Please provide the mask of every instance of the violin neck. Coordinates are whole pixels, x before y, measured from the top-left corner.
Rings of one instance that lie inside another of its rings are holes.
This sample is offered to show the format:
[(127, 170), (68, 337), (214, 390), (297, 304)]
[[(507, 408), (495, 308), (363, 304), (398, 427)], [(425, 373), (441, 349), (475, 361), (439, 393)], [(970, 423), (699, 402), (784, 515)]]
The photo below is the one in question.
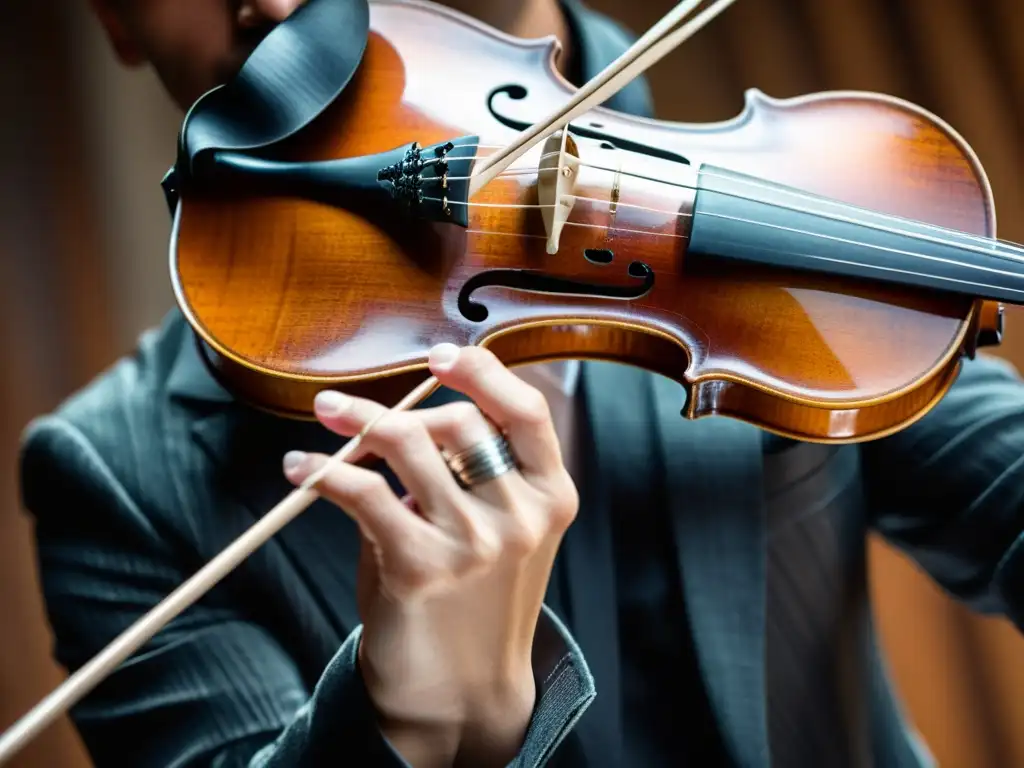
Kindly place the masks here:
[(1024, 248), (982, 237), (860, 208), (706, 164), (700, 169), (687, 253), (746, 260), (774, 266), (945, 291), (1014, 304), (1024, 304)]

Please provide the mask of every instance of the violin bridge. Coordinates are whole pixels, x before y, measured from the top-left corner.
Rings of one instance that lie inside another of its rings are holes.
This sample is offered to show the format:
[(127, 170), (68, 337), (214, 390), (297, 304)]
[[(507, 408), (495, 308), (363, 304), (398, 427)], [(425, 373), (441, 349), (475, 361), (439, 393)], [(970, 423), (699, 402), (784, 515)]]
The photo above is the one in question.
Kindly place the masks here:
[(580, 161), (577, 145), (566, 130), (553, 133), (544, 143), (539, 164), (538, 183), (538, 199), (548, 239), (546, 249), (548, 254), (555, 254), (558, 250), (561, 233), (575, 202), (575, 190)]

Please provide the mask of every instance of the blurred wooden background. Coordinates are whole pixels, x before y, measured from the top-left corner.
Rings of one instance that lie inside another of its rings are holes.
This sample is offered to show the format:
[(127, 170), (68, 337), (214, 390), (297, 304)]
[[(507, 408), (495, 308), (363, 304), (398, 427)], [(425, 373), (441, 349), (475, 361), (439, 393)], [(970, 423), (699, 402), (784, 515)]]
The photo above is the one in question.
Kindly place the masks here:
[[(29, 527), (18, 506), (15, 459), (19, 433), (31, 416), (49, 409), (131, 347), (138, 332), (159, 319), (171, 305), (165, 254), (168, 221), (157, 183), (170, 162), (179, 118), (148, 73), (126, 73), (117, 68), (82, 1), (7, 3), (0, 31), (0, 99), (4, 105), (0, 128), (0, 318), (5, 364), (0, 372), (0, 606), (0, 731), (59, 683), (62, 675), (49, 660), (50, 641), (37, 595)], [(952, 123), (975, 148), (988, 171), (996, 197), (1002, 237), (1024, 242), (1024, 4), (1019, 0), (743, 0), (650, 73), (661, 118), (701, 122), (728, 119), (741, 110), (744, 90), (753, 86), (776, 98), (829, 89), (879, 90), (917, 102)], [(876, 542), (872, 566), (878, 618), (894, 674), (910, 714), (944, 767), (998, 768), (1024, 763), (1024, 640), (1004, 622), (971, 615), (940, 593), (898, 554)], [(62, 722), (13, 762), (20, 768), (83, 768), (88, 765), (72, 729)], [(590, 0), (640, 33), (672, 6), (670, 0)], [(1009, 314), (1007, 342), (999, 353), (1024, 367), (1024, 313)]]

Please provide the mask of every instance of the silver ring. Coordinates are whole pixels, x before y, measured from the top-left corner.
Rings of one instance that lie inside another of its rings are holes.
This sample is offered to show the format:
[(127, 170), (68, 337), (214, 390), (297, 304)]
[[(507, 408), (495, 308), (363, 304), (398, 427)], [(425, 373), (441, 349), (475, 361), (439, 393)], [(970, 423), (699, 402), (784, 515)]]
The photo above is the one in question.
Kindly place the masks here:
[(492, 437), (453, 455), (447, 457), (446, 461), (455, 478), (464, 489), (487, 482), (518, 468), (507, 441), (503, 435), (497, 434)]

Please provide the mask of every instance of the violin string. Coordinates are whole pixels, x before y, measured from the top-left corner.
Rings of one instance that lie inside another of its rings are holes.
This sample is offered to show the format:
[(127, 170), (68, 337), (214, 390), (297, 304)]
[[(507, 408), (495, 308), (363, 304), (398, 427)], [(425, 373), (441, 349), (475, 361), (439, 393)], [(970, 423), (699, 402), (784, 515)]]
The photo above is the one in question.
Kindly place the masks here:
[[(703, 169), (698, 172), (705, 177), (738, 182), (748, 186), (788, 195), (794, 198), (878, 216), (916, 226), (949, 236), (954, 236), (988, 246), (996, 244), (1008, 247), (1019, 254), (998, 253), (985, 249), (978, 252), (1005, 258), (1019, 259), (1024, 258), (1024, 248), (1021, 243), (1000, 237), (984, 235), (953, 229), (922, 220), (912, 219), (896, 214), (875, 210), (829, 198), (821, 195), (780, 185), (775, 185), (768, 181), (752, 178), (738, 171), (740, 178), (730, 177)], [(658, 177), (636, 174), (621, 169), (581, 162), (583, 166), (676, 187), (697, 190), (694, 185)], [(738, 195), (734, 193), (723, 193), (747, 201), (765, 203), (771, 206), (819, 215), (817, 211), (806, 211), (768, 202), (760, 198)], [(916, 233), (887, 228), (889, 232), (914, 237)], [(948, 245), (959, 245), (952, 238), (938, 243)], [(864, 222), (857, 220), (848, 220), (855, 224), (869, 226)], [(723, 166), (723, 170), (732, 170)]]
[[(914, 241), (928, 241), (986, 254), (1004, 260), (1016, 263), (1024, 262), (1024, 257), (991, 250), (994, 243), (1016, 250), (1016, 245), (965, 233), (955, 233), (968, 241), (982, 242), (988, 247), (973, 247), (964, 243), (932, 237), (916, 232), (909, 232), (890, 226), (874, 224), (844, 216), (763, 200), (732, 192), (719, 192), (724, 195), (747, 201), (764, 203), (770, 207), (802, 213), (821, 218), (849, 223), (893, 234), (902, 235)], [(805, 236), (858, 245), (872, 249), (955, 266), (961, 266), (1009, 277), (1017, 277), (1013, 272), (953, 259), (890, 247), (862, 243), (835, 236), (721, 214), (709, 214), (726, 220), (740, 222), (755, 226), (769, 227)], [(842, 206), (855, 211), (864, 209), (800, 191), (777, 187), (742, 176), (735, 180), (749, 187), (769, 189), (774, 192), (827, 205)], [(621, 168), (612, 168), (582, 161), (577, 158), (580, 166), (594, 170), (613, 173), (694, 191), (699, 189), (696, 185), (642, 176)], [(925, 275), (905, 269), (875, 264), (860, 264), (870, 269), (938, 279), (963, 285), (994, 288), (983, 283), (935, 275)], [(554, 207), (554, 204), (472, 203), (448, 200), (448, 205), (457, 204), (473, 207), (525, 209)], [(674, 234), (622, 228), (605, 225), (566, 221), (566, 226), (582, 226), (610, 231), (660, 236), (669, 236)], [(510, 167), (497, 176), (559, 172), (562, 168)], [(922, 228), (947, 233), (954, 231), (924, 222), (912, 222), (897, 216), (875, 213), (895, 220), (916, 224)], [(817, 261), (855, 265), (845, 260), (813, 254), (804, 254)], [(680, 212), (658, 211), (648, 208), (645, 210), (670, 217), (693, 216)], [(562, 154), (559, 152), (541, 153), (540, 160)], [(700, 172), (710, 177), (732, 179), (707, 171)], [(607, 204), (611, 207), (611, 202), (592, 198), (576, 198)], [(482, 230), (472, 230), (479, 234), (499, 234)], [(630, 206), (617, 200), (617, 207)], [(436, 198), (426, 198), (434, 202), (444, 202)]]
[[(815, 210), (780, 203), (737, 193), (715, 190), (715, 193), (745, 201), (765, 204), (771, 208), (786, 210), (850, 224), (888, 233), (953, 247), (1016, 262), (1024, 261), (1024, 248), (1013, 242), (950, 229), (922, 221), (911, 220), (904, 217), (871, 210), (797, 190), (774, 186), (760, 180), (729, 177), (702, 170), (701, 175), (731, 181), (737, 181), (748, 186), (765, 189), (799, 199), (884, 217), (948, 235), (946, 239), (933, 237), (883, 224), (877, 224), (838, 214), (830, 214)], [(627, 175), (626, 171), (590, 164), (580, 163), (590, 169)], [(659, 181), (662, 183), (684, 189), (699, 191), (699, 187), (693, 184)], [(951, 236), (983, 244), (973, 247), (958, 241)], [(994, 244), (1011, 249), (1009, 253), (991, 249)], [(794, 229), (799, 234), (812, 234)]]
[[(823, 196), (782, 186), (777, 186), (765, 181), (746, 177), (731, 177), (701, 169), (700, 174), (712, 178), (738, 182), (750, 187), (767, 190), (795, 198), (834, 207), (883, 217), (937, 232), (945, 235), (972, 241), (986, 245), (998, 244), (1011, 247), (1016, 250), (1021, 248), (1020, 244), (1009, 240), (952, 229), (924, 221), (911, 219), (898, 215), (870, 209), (836, 200)], [(754, 197), (743, 196), (732, 193), (720, 192), (746, 201), (759, 202), (774, 207), (822, 216), (821, 212), (799, 208), (794, 208)], [(847, 217), (828, 217), (858, 225), (877, 229), (882, 226)], [(883, 231), (914, 237), (923, 237), (916, 233), (889, 227), (882, 227)], [(963, 246), (951, 237), (946, 240), (933, 239), (937, 244)], [(664, 183), (690, 189), (698, 189), (693, 184), (660, 181)], [(1007, 255), (985, 249), (970, 249), (976, 252), (994, 255)], [(586, 166), (596, 170), (614, 171), (615, 169), (594, 165)]]
[[(799, 190), (773, 185), (769, 182), (745, 177), (736, 178), (724, 176), (711, 171), (701, 170), (703, 176), (737, 182), (750, 187), (767, 190), (798, 199), (884, 217), (946, 235), (948, 239), (942, 240), (884, 225), (878, 225), (855, 219), (787, 205), (735, 193), (718, 192), (745, 201), (762, 203), (774, 208), (798, 212), (908, 237), (956, 247), (1015, 262), (1024, 261), (1024, 247), (1014, 241), (955, 230), (928, 222), (910, 219), (898, 215), (868, 209)], [(635, 173), (623, 168), (613, 168), (579, 160), (579, 166), (683, 189), (698, 190), (697, 185)], [(511, 168), (498, 176), (515, 176), (559, 171), (559, 168), (539, 168), (527, 166)], [(982, 247), (972, 248), (951, 238), (952, 234), (964, 240), (978, 243)], [(990, 250), (993, 244), (1009, 248), (1012, 252), (1002, 252)], [(561, 154), (556, 151), (540, 155), (539, 161)], [(467, 180), (473, 177), (449, 177), (449, 181)], [(425, 181), (441, 181), (439, 177)]]
[[(923, 278), (937, 279), (949, 283), (977, 288), (997, 290), (1008, 290), (1020, 294), (1024, 299), (1024, 289), (1010, 288), (965, 279), (919, 272), (909, 269), (869, 263), (857, 262), (805, 252), (803, 256), (818, 261), (856, 266), (883, 272), (887, 272)], [(659, 237), (671, 237), (684, 239), (688, 236), (675, 233), (632, 229), (607, 225), (569, 221), (562, 223), (567, 226), (591, 228), (611, 232), (620, 232)], [(469, 229), (469, 233), (490, 236), (503, 236), (540, 239), (547, 239), (546, 235), (539, 235), (517, 232), (505, 232), (497, 230)], [(944, 261), (958, 266), (959, 262), (896, 249), (890, 247), (856, 243), (874, 249), (934, 260)], [(809, 236), (843, 241), (841, 238), (810, 232), (804, 232)], [(756, 225), (775, 226), (733, 217), (723, 217)], [(989, 269), (1012, 277), (1017, 275)], [(529, 206), (533, 207), (554, 207), (552, 206)], [(783, 227), (778, 228), (796, 231)]]
[[(768, 190), (795, 198), (879, 216), (958, 238), (980, 244), (980, 247), (970, 247), (950, 237), (946, 239), (934, 238), (915, 232), (844, 216), (779, 203), (736, 193), (715, 190), (719, 194), (745, 201), (765, 204), (769, 207), (807, 214), (835, 221), (840, 221), (884, 232), (955, 247), (1016, 262), (1024, 261), (1024, 247), (1015, 241), (951, 229), (925, 221), (909, 219), (898, 215), (868, 209), (799, 190), (772, 185), (768, 182), (744, 177), (736, 178), (702, 170), (700, 175), (740, 183), (750, 187)], [(579, 166), (699, 192), (699, 187), (693, 184), (633, 173), (623, 169), (581, 162)], [(1004, 246), (1008, 251), (991, 250), (993, 245)], [(541, 169), (545, 171), (558, 169)]]
[[(786, 194), (797, 198), (834, 206), (847, 208), (885, 217), (942, 233), (951, 234), (986, 245), (997, 244), (1008, 246), (1014, 250), (1021, 250), (1022, 246), (1018, 242), (1002, 238), (983, 235), (952, 229), (924, 221), (910, 219), (894, 214), (868, 209), (800, 190), (774, 185), (770, 182), (744, 177), (737, 179), (701, 169), (700, 174), (707, 177), (736, 181), (751, 186)], [(614, 173), (629, 177), (673, 187), (694, 190), (698, 189), (694, 185), (629, 171), (621, 167), (614, 168), (590, 163), (580, 160), (578, 164), (582, 167)], [(539, 169), (533, 166), (514, 167), (514, 172), (508, 172), (504, 175), (515, 176), (537, 174), (545, 172), (557, 172), (559, 168), (549, 168)], [(748, 201), (765, 203), (762, 199), (736, 195), (734, 192), (732, 196)], [(542, 160), (559, 155), (559, 151), (552, 151), (541, 155), (537, 160)], [(473, 177), (458, 177), (448, 176), (449, 180), (467, 180)], [(997, 253), (992, 255), (1013, 258), (1020, 257)], [(890, 230), (897, 234), (914, 234), (898, 230)], [(438, 181), (438, 179), (425, 179), (425, 181)], [(476, 145), (489, 147), (494, 145)], [(853, 223), (863, 224), (855, 220)]]
[[(853, 244), (872, 249), (955, 266), (966, 266), (982, 271), (1009, 277), (1018, 276), (1011, 272), (981, 265), (974, 265), (957, 260), (885, 246), (861, 243), (835, 236), (721, 214), (707, 214), (728, 220), (786, 231), (810, 237)], [(563, 223), (568, 226), (580, 226), (608, 231), (659, 236), (673, 236), (675, 233), (655, 232), (579, 222), (569, 220)], [(473, 207), (487, 207), (521, 209), (537, 209), (551, 207), (554, 205), (486, 203), (470, 203), (449, 200), (448, 205), (466, 205)], [(867, 268), (922, 277), (930, 276), (906, 269), (874, 264), (860, 264)], [(934, 278), (963, 285), (992, 288), (996, 286), (963, 279), (930, 275)], [(841, 264), (855, 265), (854, 262), (813, 254), (803, 254), (813, 260)], [(688, 213), (661, 211), (664, 216), (677, 218), (693, 215)], [(613, 202), (592, 198), (585, 199), (611, 206)], [(484, 230), (472, 230), (479, 234), (499, 234), (501, 233)], [(424, 198), (433, 202), (442, 203), (440, 198)], [(616, 205), (620, 207), (624, 205), (620, 200)], [(1024, 291), (1011, 289), (1023, 295)]]
[[(1020, 277), (1015, 273), (920, 253), (884, 246), (857, 242), (825, 234), (806, 231), (735, 217), (713, 214), (719, 217), (756, 226), (764, 226), (831, 241), (845, 242), (876, 250), (959, 266), (966, 266), (1010, 277)], [(861, 263), (810, 253), (800, 254), (813, 260), (862, 267), (875, 270), (936, 279), (961, 285), (982, 288), (997, 289), (1001, 286), (957, 278), (918, 272), (903, 268), (889, 267), (879, 264)], [(620, 232), (660, 237), (675, 237), (684, 239), (688, 236), (675, 233), (632, 229), (608, 225), (566, 221), (563, 225), (597, 229), (609, 232)], [(472, 233), (486, 235), (500, 235), (524, 237), (544, 237), (515, 232), (504, 232), (497, 230), (471, 229)], [(510, 207), (533, 208), (543, 208), (552, 206), (530, 205)], [(1024, 289), (1008, 288), (1010, 290), (1024, 297)], [(480, 204), (455, 203), (449, 200), (449, 204), (474, 205)], [(687, 214), (674, 213), (667, 216), (682, 216)]]
[[(1019, 277), (1014, 272), (918, 252), (883, 246), (877, 246), (830, 235), (752, 220), (720, 214), (706, 214), (731, 221), (740, 222), (756, 226), (769, 227), (806, 236), (853, 244), (869, 248), (955, 266), (966, 267), (1010, 277)], [(940, 245), (952, 245), (961, 249), (981, 253), (1006, 261), (1017, 263), (1024, 262), (1024, 249), (1019, 249), (1022, 255), (1006, 252), (993, 251), (991, 248), (975, 247), (949, 240), (945, 241), (918, 233), (899, 230), (893, 227), (860, 221), (847, 217), (771, 202), (766, 203), (770, 207), (804, 213), (817, 217), (837, 221), (842, 221), (867, 228), (904, 236), (912, 240), (934, 242)], [(448, 204), (468, 205), (472, 207), (515, 208), (523, 209), (553, 207), (551, 205), (490, 203), (469, 203), (448, 200)], [(597, 170), (616, 173), (629, 176), (636, 175), (621, 169), (614, 169), (581, 162), (581, 166)], [(766, 202), (759, 199), (729, 192), (718, 192), (721, 194), (752, 202)], [(792, 196), (808, 198), (817, 202), (834, 203), (826, 199), (795, 191)], [(676, 182), (659, 182), (680, 188), (695, 190), (699, 189), (695, 185)], [(996, 241), (962, 233), (966, 239), (982, 239), (989, 247)], [(679, 217), (693, 214), (661, 211), (662, 215)], [(559, 171), (558, 167), (549, 169), (535, 169), (530, 172), (538, 174), (545, 171)], [(1010, 243), (1000, 243), (1006, 247), (1018, 250), (1017, 245)], [(441, 203), (441, 199), (429, 197), (425, 199)], [(931, 225), (936, 229), (947, 232), (953, 231)], [(923, 222), (913, 222), (921, 224), (924, 229), (930, 226)], [(605, 228), (614, 231), (625, 231), (609, 227)], [(740, 182), (749, 183), (747, 179), (740, 178)], [(974, 284), (967, 281), (957, 281), (966, 284)], [(824, 257), (811, 256), (824, 261)], [(619, 201), (616, 206), (621, 207), (623, 203)], [(834, 205), (844, 205), (835, 201)], [(847, 206), (855, 210), (857, 206)], [(611, 206), (611, 201), (597, 201), (606, 202)], [(901, 220), (898, 216), (890, 218)], [(776, 191), (790, 192), (784, 189)]]
[[(645, 176), (640, 176), (621, 169), (615, 169), (581, 162), (580, 166), (602, 171), (611, 172), (666, 184), (674, 187), (694, 190), (698, 189), (695, 185), (678, 182), (669, 182)], [(526, 204), (504, 203), (477, 203), (468, 203), (473, 207), (523, 209), (535, 209), (553, 208), (556, 204)], [(694, 214), (675, 211), (668, 211), (620, 201), (615, 202), (617, 207), (628, 207), (672, 217), (692, 217)], [(539, 174), (545, 172), (558, 172), (558, 168), (535, 169), (531, 168), (516, 168), (505, 172), (501, 175), (515, 176)], [(997, 252), (981, 251), (1000, 258), (1005, 258), (1015, 262), (1021, 258), (1013, 254), (1001, 254)], [(574, 196), (574, 200), (579, 200), (611, 204), (611, 201), (595, 198), (579, 196)], [(801, 196), (818, 201), (830, 203), (834, 202), (796, 191), (793, 196)], [(998, 242), (1011, 246), (1017, 245), (1009, 241), (999, 241), (993, 238), (977, 237), (985, 243)], [(738, 195), (734, 193), (722, 193), (748, 201), (761, 202), (756, 199)], [(898, 234), (902, 234), (913, 237), (917, 234), (888, 228), (885, 230)], [(779, 207), (819, 215), (818, 212), (792, 208), (787, 206), (779, 206), (769, 203), (775, 207)], [(811, 235), (812, 233), (799, 230), (791, 230), (796, 233)], [(469, 177), (449, 177), (449, 180), (461, 180)], [(448, 201), (448, 205), (455, 204), (467, 205), (466, 203)], [(761, 222), (747, 222), (741, 218), (736, 220), (757, 225)], [(726, 178), (719, 175), (708, 173), (707, 175), (719, 178)], [(436, 198), (424, 198), (436, 202), (441, 202)], [(856, 224), (863, 224), (854, 220), (844, 219)], [(553, 156), (559, 153), (555, 152), (541, 157)], [(962, 233), (966, 237), (976, 237), (966, 233)], [(484, 230), (472, 230), (479, 233), (484, 233)], [(930, 226), (923, 222), (919, 222), (923, 226)], [(486, 232), (490, 234), (498, 234), (495, 232)], [(569, 225), (574, 222), (564, 222)], [(837, 202), (836, 205), (844, 205)], [(432, 181), (440, 179), (429, 179)], [(941, 230), (944, 228), (936, 227)]]
[[(739, 172), (740, 178), (730, 177), (702, 169), (698, 172), (703, 176), (737, 182), (753, 187), (787, 195), (799, 199), (885, 217), (945, 234), (952, 235), (988, 245), (996, 243), (1017, 249), (1021, 249), (1021, 244), (1009, 240), (956, 230), (920, 220), (914, 220), (894, 214), (869, 209), (805, 191), (777, 185), (767, 181), (751, 178)], [(578, 165), (591, 169), (604, 171), (684, 189), (697, 190), (696, 185), (631, 172), (622, 168), (615, 168), (586, 162), (581, 160)], [(732, 193), (723, 193), (746, 201), (764, 203), (770, 206), (814, 214), (819, 212), (790, 208), (755, 197), (743, 196)], [(912, 236), (916, 234), (889, 228), (890, 232)], [(856, 220), (849, 221), (860, 226), (866, 223)], [(940, 244), (956, 244), (951, 239)], [(548, 153), (552, 156), (558, 153)]]
[[(647, 236), (664, 237), (670, 237), (682, 239), (686, 239), (687, 235), (669, 232), (659, 232), (646, 230), (627, 228), (581, 222), (566, 221), (563, 225), (584, 228), (592, 228), (610, 232), (635, 234)], [(547, 235), (517, 232), (506, 232), (494, 230), (478, 229), (466, 229), (467, 233), (491, 236), (504, 236), (522, 238), (547, 239)]]
[[(519, 209), (524, 210), (556, 208), (556, 204), (504, 203), (470, 203), (471, 208)], [(619, 208), (630, 208), (649, 213), (663, 215), (667, 217), (686, 218), (694, 216), (689, 212), (670, 211), (637, 204), (619, 201), (614, 204)], [(574, 196), (574, 200), (588, 202), (611, 205), (612, 201), (600, 198), (581, 196)], [(432, 202), (443, 202), (440, 198), (424, 197), (424, 200)], [(449, 200), (448, 205), (468, 205), (463, 202)]]

